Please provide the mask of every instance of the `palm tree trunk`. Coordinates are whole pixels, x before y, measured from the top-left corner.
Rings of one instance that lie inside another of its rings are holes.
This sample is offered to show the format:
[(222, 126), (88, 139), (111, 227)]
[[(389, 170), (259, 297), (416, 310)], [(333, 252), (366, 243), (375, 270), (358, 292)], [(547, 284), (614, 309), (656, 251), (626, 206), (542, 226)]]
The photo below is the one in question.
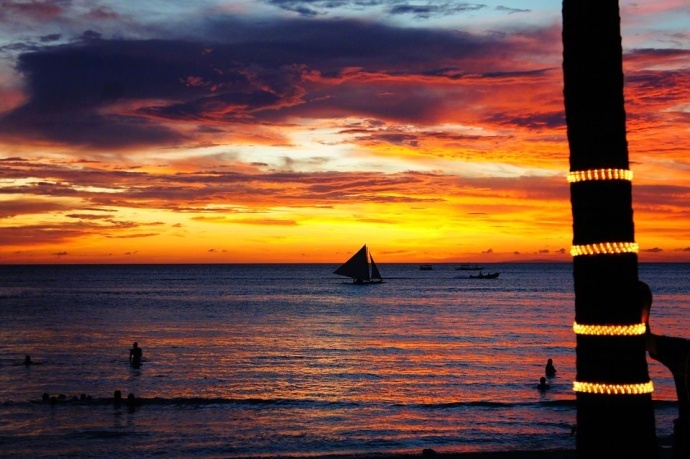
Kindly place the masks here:
[[(612, 169), (625, 170), (629, 168), (625, 121), (619, 8), (617, 0), (563, 0), (563, 61), (565, 106), (570, 152), (570, 172), (598, 169)], [(612, 394), (590, 393), (580, 388), (577, 393), (577, 455), (582, 458), (621, 458), (636, 457), (655, 458), (658, 454), (651, 394)], [(636, 324), (640, 322), (640, 307), (637, 297), (638, 266), (636, 252), (575, 255), (573, 262), (575, 294), (575, 321), (579, 324), (608, 325)], [(629, 180), (585, 180), (571, 183), (571, 199), (573, 218), (573, 246), (582, 246), (611, 242), (634, 243), (634, 228), (632, 206), (632, 186)], [(577, 334), (577, 381), (608, 385), (641, 385), (649, 381), (643, 336), (604, 336)]]

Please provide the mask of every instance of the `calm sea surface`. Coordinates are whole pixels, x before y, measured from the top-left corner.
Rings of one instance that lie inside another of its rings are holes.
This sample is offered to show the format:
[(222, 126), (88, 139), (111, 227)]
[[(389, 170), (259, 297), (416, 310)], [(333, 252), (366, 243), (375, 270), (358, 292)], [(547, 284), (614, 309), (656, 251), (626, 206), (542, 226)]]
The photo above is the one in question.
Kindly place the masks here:
[[(417, 264), (380, 264), (384, 285), (353, 286), (331, 273), (337, 265), (232, 265), (0, 266), (0, 449), (3, 457), (80, 456), (117, 457), (129, 456), (232, 457), (358, 453), (420, 452), (424, 447), (442, 451), (493, 451), (525, 449), (574, 448), (575, 397), (572, 388), (575, 367), (574, 306), (571, 264), (519, 264), (489, 265), (487, 271), (501, 271), (499, 279), (481, 280), (461, 278), (469, 273), (439, 263), (430, 271), (420, 271)], [(656, 293), (652, 321), (655, 332), (690, 337), (690, 264), (641, 264), (640, 275)], [(659, 437), (669, 436), (676, 411), (673, 382), (667, 370), (650, 360)], [(553, 359), (558, 372), (545, 395), (535, 389), (548, 357)], [(145, 363), (139, 370), (129, 367), (128, 354), (134, 340), (143, 348)], [(142, 400), (136, 407), (114, 406), (110, 399), (116, 389)], [(42, 394), (92, 397), (84, 402), (40, 403)], [(20, 364), (28, 353), (37, 364), (28, 366)]]

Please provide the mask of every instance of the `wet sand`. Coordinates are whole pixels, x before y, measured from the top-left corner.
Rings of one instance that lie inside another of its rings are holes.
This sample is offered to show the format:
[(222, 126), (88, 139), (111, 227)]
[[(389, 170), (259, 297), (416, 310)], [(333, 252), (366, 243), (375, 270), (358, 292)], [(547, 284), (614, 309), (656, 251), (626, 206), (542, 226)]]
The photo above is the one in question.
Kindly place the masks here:
[[(280, 459), (298, 458), (321, 459), (576, 459), (576, 454), (575, 450), (557, 450), (523, 451), (483, 452), (460, 452), (456, 453), (450, 452), (433, 452), (425, 450), (417, 454), (412, 453), (406, 454), (384, 453), (370, 453), (359, 455), (355, 454), (309, 455), (302, 456), (298, 455), (281, 455)], [(269, 458), (256, 458), (254, 459), (270, 459)], [(270, 458), (275, 459), (275, 455)]]

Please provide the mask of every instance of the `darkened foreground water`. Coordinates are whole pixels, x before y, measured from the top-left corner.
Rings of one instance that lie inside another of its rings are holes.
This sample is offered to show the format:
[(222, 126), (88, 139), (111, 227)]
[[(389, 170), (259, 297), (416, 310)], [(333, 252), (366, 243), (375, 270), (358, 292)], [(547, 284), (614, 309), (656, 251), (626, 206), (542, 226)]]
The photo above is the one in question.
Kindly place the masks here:
[[(75, 456), (90, 455), (102, 457), (142, 456), (217, 457), (265, 455), (395, 452), (419, 452), (423, 447), (443, 451), (493, 451), (523, 449), (574, 448), (575, 397), (572, 391), (575, 363), (571, 265), (514, 264), (489, 266), (488, 271), (501, 271), (499, 279), (459, 279), (468, 273), (454, 270), (454, 265), (435, 265), (432, 271), (420, 271), (417, 265), (380, 265), (386, 284), (354, 287), (333, 274), (334, 265), (0, 266), (0, 449), (4, 457)], [(656, 292), (652, 319), (655, 332), (689, 337), (690, 264), (640, 265), (640, 275)], [(650, 360), (656, 400), (675, 401), (672, 378), (662, 366)], [(674, 403), (657, 403), (657, 426), (661, 437), (669, 436), (676, 409)], [(554, 359), (558, 374), (545, 395), (535, 389), (548, 357)], [(39, 401), (42, 393), (92, 396), (92, 401), (45, 404)], [(137, 407), (115, 406), (107, 400), (117, 389), (143, 399)], [(128, 366), (128, 350), (136, 340), (144, 350), (145, 364), (138, 370)], [(38, 365), (20, 365), (27, 353)]]

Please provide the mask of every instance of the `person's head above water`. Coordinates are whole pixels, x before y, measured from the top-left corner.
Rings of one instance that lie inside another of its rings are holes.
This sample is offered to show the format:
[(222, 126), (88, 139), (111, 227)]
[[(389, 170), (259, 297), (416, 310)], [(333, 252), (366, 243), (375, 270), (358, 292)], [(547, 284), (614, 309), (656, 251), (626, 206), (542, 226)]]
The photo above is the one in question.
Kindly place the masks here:
[(138, 342), (134, 342), (133, 345), (134, 348), (137, 348), (138, 346)]

